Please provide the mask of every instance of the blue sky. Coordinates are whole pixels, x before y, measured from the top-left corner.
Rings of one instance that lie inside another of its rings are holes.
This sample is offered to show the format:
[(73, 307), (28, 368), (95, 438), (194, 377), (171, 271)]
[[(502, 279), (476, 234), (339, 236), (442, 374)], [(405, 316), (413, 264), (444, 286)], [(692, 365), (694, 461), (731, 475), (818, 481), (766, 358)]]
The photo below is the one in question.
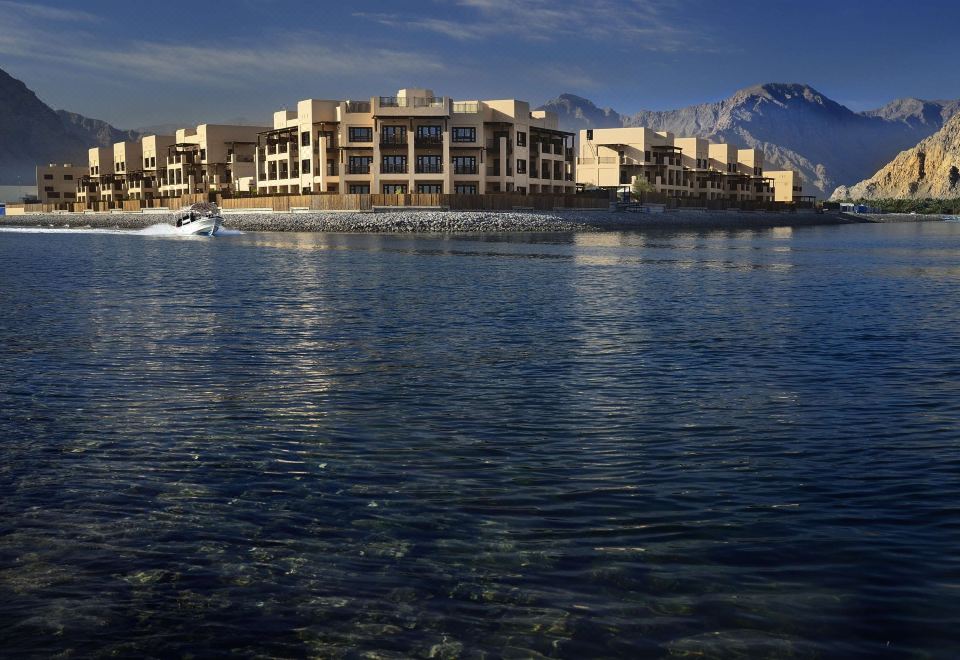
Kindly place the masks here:
[(458, 98), (524, 98), (536, 104), (564, 92), (576, 93), (623, 112), (671, 108), (723, 98), (739, 88), (763, 82), (804, 82), (856, 110), (874, 108), (896, 97), (960, 98), (959, 2), (955, 0), (594, 0), (441, 0), (317, 2), (274, 0), (129, 2), (0, 0), (0, 67), (26, 82), (48, 104), (106, 120), (120, 127), (226, 121), (269, 121), (271, 112), (303, 98), (359, 98), (392, 93), (400, 86), (424, 86)]

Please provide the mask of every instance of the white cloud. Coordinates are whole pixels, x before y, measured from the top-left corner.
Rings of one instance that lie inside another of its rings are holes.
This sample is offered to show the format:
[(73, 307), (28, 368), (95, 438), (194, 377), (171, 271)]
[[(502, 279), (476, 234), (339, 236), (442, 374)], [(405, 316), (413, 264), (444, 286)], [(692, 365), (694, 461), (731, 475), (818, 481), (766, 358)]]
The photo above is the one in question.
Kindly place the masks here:
[(418, 53), (387, 48), (369, 48), (339, 44), (315, 34), (284, 35), (283, 39), (261, 39), (268, 46), (252, 47), (219, 41), (209, 46), (155, 41), (135, 41), (113, 46), (98, 46), (101, 41), (80, 33), (56, 34), (25, 21), (17, 24), (14, 29), (0, 32), (0, 54), (97, 71), (108, 71), (112, 74), (163, 82), (194, 82), (226, 87), (244, 84), (270, 76), (289, 76), (311, 74), (320, 77), (355, 75), (367, 75), (374, 70), (382, 74), (435, 74), (447, 70), (441, 58)]
[(7, 0), (0, 0), (0, 18), (8, 18), (18, 15), (38, 19), (67, 22), (100, 22), (100, 17), (89, 12), (51, 7), (34, 3), (18, 2)]
[(706, 38), (689, 28), (679, 27), (670, 10), (675, 11), (679, 2), (664, 4), (663, 0), (595, 0), (588, 2), (573, 0), (458, 0), (456, 5), (472, 14), (460, 20), (438, 18), (435, 13), (427, 16), (418, 13), (410, 6), (405, 6), (403, 14), (385, 13), (358, 13), (354, 15), (392, 27), (432, 32), (458, 40), (471, 41), (493, 39), (501, 37), (525, 41), (554, 41), (565, 39), (606, 42), (640, 51), (699, 51), (713, 49)]

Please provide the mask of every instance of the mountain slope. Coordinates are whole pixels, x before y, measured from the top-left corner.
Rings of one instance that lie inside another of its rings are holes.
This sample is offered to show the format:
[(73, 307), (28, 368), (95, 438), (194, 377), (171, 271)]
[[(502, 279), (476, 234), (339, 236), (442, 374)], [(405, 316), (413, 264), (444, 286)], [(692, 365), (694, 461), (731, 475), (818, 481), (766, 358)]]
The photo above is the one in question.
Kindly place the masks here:
[(139, 138), (139, 133), (117, 130), (105, 122), (89, 119), (73, 113), (56, 112), (44, 103), (23, 83), (0, 69), (0, 184), (28, 184), (35, 181), (35, 166), (42, 163), (59, 162), (87, 163), (87, 149), (93, 146), (108, 146), (119, 140)]
[(786, 168), (800, 170), (808, 186), (825, 196), (841, 183), (857, 181), (875, 171), (899, 151), (915, 144), (940, 128), (945, 120), (960, 110), (960, 101), (922, 101), (915, 99), (901, 99), (872, 112), (857, 113), (831, 100), (808, 85), (771, 83), (744, 89), (719, 102), (696, 105), (669, 111), (642, 111), (632, 115), (623, 115), (609, 109), (601, 110), (587, 100), (567, 94), (545, 104), (542, 108), (559, 113), (562, 127), (570, 131), (591, 127), (640, 126), (732, 142), (764, 151), (768, 168)]
[(935, 134), (923, 140), (913, 148), (902, 152), (870, 178), (849, 187), (841, 186), (834, 191), (832, 198), (841, 200), (854, 199), (911, 198), (947, 198), (960, 197), (960, 114), (956, 114)]

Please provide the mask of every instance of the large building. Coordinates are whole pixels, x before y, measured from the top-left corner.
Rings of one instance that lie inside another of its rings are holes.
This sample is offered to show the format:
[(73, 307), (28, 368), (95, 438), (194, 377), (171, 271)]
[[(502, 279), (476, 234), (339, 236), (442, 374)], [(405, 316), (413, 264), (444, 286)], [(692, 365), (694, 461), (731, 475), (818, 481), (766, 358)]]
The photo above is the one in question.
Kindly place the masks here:
[(254, 154), (258, 134), (268, 128), (260, 126), (202, 124), (193, 129), (179, 129), (176, 133), (174, 143), (167, 146), (165, 157), (165, 175), (160, 176), (159, 193), (164, 197), (215, 192), (227, 192), (233, 190), (235, 180), (254, 176)]
[(741, 149), (734, 145), (722, 143), (712, 143), (705, 139), (692, 137), (676, 137), (673, 133), (638, 127), (629, 128), (589, 129), (580, 131), (580, 144), (576, 170), (578, 185), (627, 191), (637, 179), (647, 182), (653, 191), (670, 197), (736, 201), (773, 201), (774, 196), (771, 177), (764, 173), (763, 153), (755, 149)]
[(393, 97), (373, 97), (368, 101), (305, 100), (298, 103), (296, 111), (281, 111), (274, 114), (274, 127), (260, 134), (256, 154), (256, 190), (262, 194), (319, 192), (358, 193), (448, 193), (471, 194), (506, 192), (535, 193), (569, 193), (575, 190), (574, 173), (573, 134), (559, 130), (556, 115), (542, 111), (531, 111), (527, 102), (515, 100), (459, 101), (437, 96), (429, 89), (402, 89)]
[(51, 204), (74, 203), (76, 199), (78, 182), (87, 174), (88, 170), (87, 166), (77, 166), (70, 164), (49, 164), (45, 166), (37, 166), (37, 190), (39, 202)]

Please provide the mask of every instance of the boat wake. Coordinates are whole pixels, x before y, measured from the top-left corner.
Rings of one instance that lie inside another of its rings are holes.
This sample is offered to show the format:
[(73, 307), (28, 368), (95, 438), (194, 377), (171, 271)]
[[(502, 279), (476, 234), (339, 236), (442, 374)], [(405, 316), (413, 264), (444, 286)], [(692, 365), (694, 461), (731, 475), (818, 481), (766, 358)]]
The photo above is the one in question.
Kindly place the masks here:
[[(0, 233), (66, 234), (93, 234), (116, 235), (167, 236), (181, 238), (189, 237), (177, 232), (176, 227), (165, 223), (158, 223), (141, 229), (92, 228), (88, 226), (76, 227), (0, 227)], [(221, 228), (217, 231), (216, 236), (243, 235), (241, 230)], [(202, 236), (198, 238), (208, 238)]]

